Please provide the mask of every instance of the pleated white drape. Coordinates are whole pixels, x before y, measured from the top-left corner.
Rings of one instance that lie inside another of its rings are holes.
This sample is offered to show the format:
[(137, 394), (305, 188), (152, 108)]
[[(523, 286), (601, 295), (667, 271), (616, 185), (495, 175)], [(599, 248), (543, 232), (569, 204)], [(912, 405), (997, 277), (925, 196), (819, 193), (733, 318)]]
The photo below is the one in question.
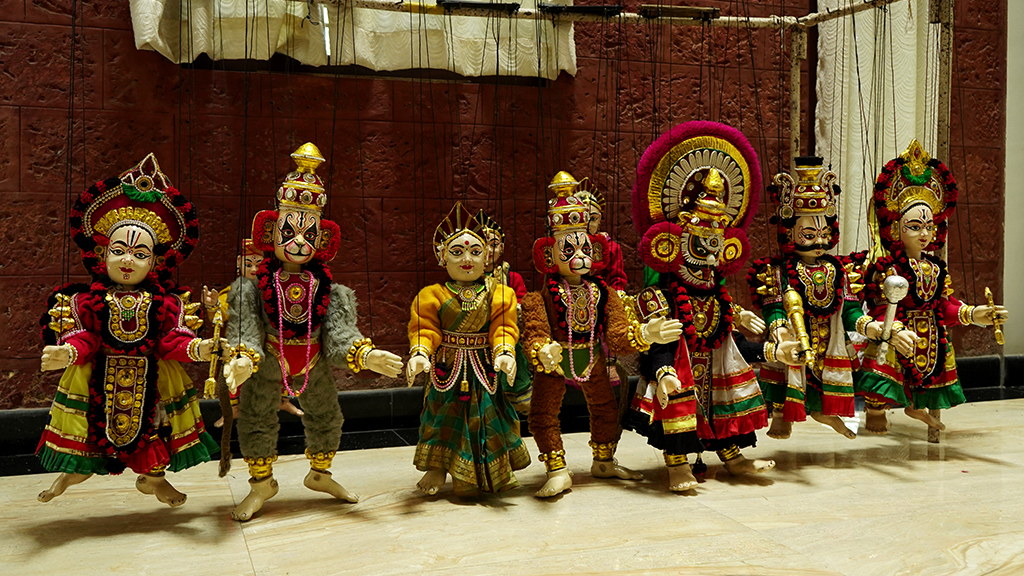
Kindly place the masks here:
[[(869, 248), (868, 214), (874, 182), (883, 164), (901, 153), (915, 137), (934, 155), (937, 133), (938, 28), (928, 23), (928, 0), (903, 0), (888, 6), (887, 10), (869, 10), (852, 17), (841, 18), (819, 25), (817, 83), (817, 107), (815, 113), (816, 152), (838, 174), (841, 188), (839, 254)], [(863, 0), (818, 0), (819, 11), (859, 3)]]
[[(306, 3), (289, 0), (130, 0), (136, 48), (157, 51), (175, 63), (191, 62), (202, 53), (215, 60), (268, 59), (275, 53), (282, 53), (312, 66), (357, 64), (380, 72), (418, 68), (445, 69), (465, 76), (516, 75), (554, 79), (563, 70), (574, 76), (577, 68), (572, 23), (555, 24), (545, 18), (537, 20), (399, 13), (332, 4)], [(523, 0), (523, 8), (534, 8), (537, 0)]]

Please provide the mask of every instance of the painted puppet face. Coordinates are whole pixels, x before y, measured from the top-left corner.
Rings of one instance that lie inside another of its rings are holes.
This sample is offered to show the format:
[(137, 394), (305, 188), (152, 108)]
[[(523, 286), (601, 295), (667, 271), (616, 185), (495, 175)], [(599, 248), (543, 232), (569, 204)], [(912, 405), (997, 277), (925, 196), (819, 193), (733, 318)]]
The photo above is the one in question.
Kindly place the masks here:
[(256, 274), (259, 267), (262, 263), (265, 257), (257, 255), (250, 254), (243, 256), (238, 256), (236, 259), (236, 265), (241, 276), (251, 280), (256, 280)]
[(449, 241), (444, 248), (443, 257), (443, 263), (450, 277), (456, 281), (471, 282), (477, 280), (483, 275), (485, 263), (487, 256), (487, 247), (474, 234), (464, 233)]
[(274, 255), (283, 262), (294, 264), (304, 264), (312, 259), (318, 247), (320, 231), (320, 219), (319, 215), (303, 211), (281, 210), (274, 231)]
[(107, 273), (111, 280), (118, 284), (129, 286), (134, 286), (143, 281), (153, 266), (154, 260), (153, 252), (155, 245), (152, 235), (146, 229), (133, 225), (125, 225), (115, 229), (109, 237), (105, 260)]
[(724, 247), (723, 235), (719, 232), (704, 236), (696, 234), (686, 234), (684, 238), (686, 247), (685, 259), (687, 267), (698, 269), (712, 269), (717, 267), (721, 253)]
[(494, 232), (487, 232), (486, 235), (487, 240), (486, 255), (486, 268), (491, 269), (502, 259), (504, 248), (504, 243), (500, 235)]
[(936, 231), (933, 219), (933, 213), (930, 205), (919, 203), (911, 206), (904, 212), (899, 223), (900, 229), (900, 238), (908, 253), (915, 253), (919, 255), (934, 240)]
[(593, 247), (588, 233), (580, 231), (573, 231), (565, 234), (555, 236), (554, 255), (559, 274), (563, 276), (585, 275), (589, 273), (593, 265)]
[(795, 251), (802, 255), (809, 256), (816, 258), (822, 256), (828, 248), (832, 237), (832, 228), (827, 224), (824, 216), (802, 216), (797, 219), (792, 232)]
[(590, 206), (590, 218), (588, 228), (590, 234), (597, 234), (599, 230), (602, 218), (602, 213), (598, 207), (594, 206)]

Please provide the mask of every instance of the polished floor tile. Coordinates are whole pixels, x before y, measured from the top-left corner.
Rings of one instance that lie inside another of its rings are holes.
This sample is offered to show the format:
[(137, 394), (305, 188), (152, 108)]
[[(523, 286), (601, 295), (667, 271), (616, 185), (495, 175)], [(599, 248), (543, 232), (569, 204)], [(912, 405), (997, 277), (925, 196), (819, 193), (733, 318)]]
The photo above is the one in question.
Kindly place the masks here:
[(172, 476), (172, 483), (190, 497), (185, 506), (173, 510), (134, 490), (132, 476), (93, 478), (45, 505), (34, 498), (56, 475), (0, 477), (0, 573), (5, 575), (83, 574), (204, 575), (369, 574), (524, 574), (850, 575), (1024, 575), (1024, 399), (967, 404), (942, 413), (948, 428), (938, 445), (926, 443), (924, 426), (898, 412), (890, 414), (891, 433), (848, 440), (812, 421), (796, 425), (789, 441), (761, 437), (757, 447), (743, 451), (750, 457), (776, 459), (777, 469), (752, 478), (731, 477), (711, 454), (709, 475), (697, 489), (681, 496), (667, 492), (667, 475), (660, 454), (634, 433), (625, 432), (617, 454), (620, 463), (646, 473), (643, 481), (598, 480), (589, 475), (590, 452), (586, 433), (565, 436), (568, 465), (575, 473), (572, 491), (543, 502), (531, 496), (546, 477), (538, 461), (517, 475), (524, 486), (502, 495), (463, 500), (452, 495), (450, 484), (435, 497), (426, 497), (413, 490), (420, 475), (411, 464), (412, 446), (340, 452), (333, 467), (335, 479), (362, 496), (357, 505), (340, 502), (301, 486), (309, 465), (302, 456), (283, 456), (274, 469), (281, 491), (252, 522), (240, 525), (228, 519), (231, 508), (248, 493), (245, 464), (237, 460), (227, 478), (217, 478), (215, 462)]

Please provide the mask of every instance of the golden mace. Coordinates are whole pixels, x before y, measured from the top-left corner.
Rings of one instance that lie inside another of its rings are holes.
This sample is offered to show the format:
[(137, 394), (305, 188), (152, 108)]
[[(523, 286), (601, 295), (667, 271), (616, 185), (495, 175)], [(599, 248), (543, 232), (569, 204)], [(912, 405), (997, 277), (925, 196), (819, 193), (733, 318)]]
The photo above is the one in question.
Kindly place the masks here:
[(993, 309), (992, 316), (995, 340), (1000, 345), (1004, 345), (1004, 337), (1002, 329), (1002, 326), (1004, 322), (996, 313), (993, 295), (989, 287), (985, 287), (984, 293), (989, 305)]

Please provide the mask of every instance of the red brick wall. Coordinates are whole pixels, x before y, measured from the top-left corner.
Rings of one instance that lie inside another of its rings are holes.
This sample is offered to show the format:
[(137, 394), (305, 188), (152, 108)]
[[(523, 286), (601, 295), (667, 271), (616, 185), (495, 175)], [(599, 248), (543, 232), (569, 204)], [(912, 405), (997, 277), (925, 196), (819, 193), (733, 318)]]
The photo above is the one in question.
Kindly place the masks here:
[[(778, 32), (737, 30), (632, 26), (577, 25), (576, 34), (579, 74), (574, 78), (564, 74), (546, 87), (251, 73), (228, 72), (182, 70), (155, 53), (135, 50), (127, 1), (111, 0), (81, 2), (71, 142), (67, 139), (71, 25), (69, 0), (0, 0), (0, 191), (6, 196), (0, 214), (0, 323), (0, 408), (47, 405), (58, 375), (38, 373), (39, 340), (36, 325), (47, 291), (65, 279), (84, 280), (82, 266), (66, 237), (65, 165), (72, 154), (71, 193), (76, 194), (93, 182), (120, 172), (152, 150), (177, 186), (201, 208), (202, 245), (180, 272), (182, 284), (223, 286), (233, 278), (235, 248), (254, 212), (270, 204), (277, 182), (290, 167), (289, 151), (310, 139), (327, 155), (331, 198), (328, 215), (343, 227), (342, 251), (332, 265), (336, 280), (353, 287), (359, 294), (362, 329), (380, 345), (402, 353), (408, 346), (403, 334), (410, 301), (420, 286), (443, 279), (430, 254), (429, 238), (441, 216), (457, 198), (497, 214), (508, 232), (507, 257), (532, 285), (530, 246), (541, 229), (545, 183), (556, 170), (567, 169), (577, 177), (590, 176), (609, 197), (608, 227), (624, 246), (629, 272), (640, 281), (628, 198), (639, 156), (655, 136), (676, 123), (694, 119), (720, 120), (742, 129), (754, 144), (766, 175), (783, 169), (787, 151), (785, 57)], [(959, 1), (958, 36), (966, 143), (970, 148), (970, 216), (976, 240), (964, 249), (967, 270), (998, 290), (1001, 283), (1001, 247), (1005, 53), (1005, 2)], [(732, 15), (749, 3), (752, 16), (807, 13), (808, 0), (777, 2), (704, 2)], [(760, 256), (772, 242), (762, 211), (751, 229), (752, 242)], [(402, 385), (397, 382), (357, 379), (339, 371), (340, 388)], [(950, 251), (958, 285), (965, 285), (956, 233)], [(749, 300), (737, 277), (730, 286), (740, 301)], [(961, 150), (958, 114), (954, 114), (955, 149)], [(804, 131), (807, 124), (807, 77), (804, 73)], [(963, 182), (960, 160), (955, 155), (950, 165)]]

